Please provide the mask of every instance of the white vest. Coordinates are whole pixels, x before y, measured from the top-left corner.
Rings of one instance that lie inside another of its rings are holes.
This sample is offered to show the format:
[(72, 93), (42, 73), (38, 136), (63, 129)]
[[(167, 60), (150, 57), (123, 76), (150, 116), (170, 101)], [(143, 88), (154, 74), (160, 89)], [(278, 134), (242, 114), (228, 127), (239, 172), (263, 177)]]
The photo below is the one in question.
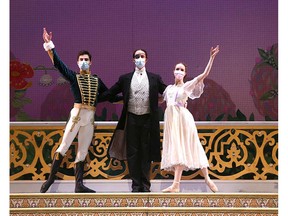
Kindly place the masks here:
[(144, 73), (140, 76), (143, 76), (142, 79), (137, 79), (137, 74), (134, 72), (131, 82), (129, 99), (128, 106), (128, 112), (130, 112), (137, 115), (141, 115), (145, 114), (150, 113), (149, 93), (149, 83), (148, 78), (146, 73)]

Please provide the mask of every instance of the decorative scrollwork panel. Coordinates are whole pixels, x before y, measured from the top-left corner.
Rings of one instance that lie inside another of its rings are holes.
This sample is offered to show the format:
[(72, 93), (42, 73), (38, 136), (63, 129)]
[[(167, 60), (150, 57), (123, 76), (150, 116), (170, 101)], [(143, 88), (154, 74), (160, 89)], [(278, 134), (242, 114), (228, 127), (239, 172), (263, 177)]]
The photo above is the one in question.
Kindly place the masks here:
[[(197, 125), (200, 140), (209, 160), (210, 168), (210, 174), (212, 178), (225, 180), (244, 179), (264, 180), (269, 179), (278, 179), (278, 129), (277, 124), (267, 125), (264, 121), (262, 125), (252, 123), (243, 125), (237, 123), (234, 125), (222, 123), (222, 125), (210, 122), (204, 125)], [(52, 160), (54, 153), (59, 146), (62, 138), (64, 125), (51, 126), (53, 123), (33, 126), (26, 125), (18, 126), (12, 125), (10, 128), (10, 180), (42, 180), (46, 179), (49, 173)], [(123, 179), (130, 178), (126, 161), (119, 161), (108, 157), (107, 152), (112, 135), (115, 128), (115, 124), (101, 126), (100, 123), (95, 129), (95, 135), (90, 147), (86, 160), (88, 165), (85, 168), (85, 178), (90, 179)], [(57, 175), (59, 179), (63, 179), (70, 180), (74, 179), (74, 168), (75, 153), (77, 149), (77, 139), (76, 137), (63, 160), (61, 166)], [(153, 162), (151, 168), (151, 179), (173, 179), (173, 173), (160, 170), (160, 163)], [(190, 180), (188, 179), (202, 178), (200, 170), (183, 172), (183, 179)], [(161, 130), (161, 138), (163, 130)]]

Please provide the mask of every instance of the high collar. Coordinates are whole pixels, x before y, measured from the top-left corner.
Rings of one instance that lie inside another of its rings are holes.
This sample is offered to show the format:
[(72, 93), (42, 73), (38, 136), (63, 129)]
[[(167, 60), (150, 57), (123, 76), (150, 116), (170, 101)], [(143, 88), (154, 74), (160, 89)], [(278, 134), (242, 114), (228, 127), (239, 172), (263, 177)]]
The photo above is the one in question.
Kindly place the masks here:
[(138, 74), (146, 72), (146, 68), (144, 67), (140, 69), (139, 70), (136, 66), (135, 71), (137, 74)]
[(80, 74), (83, 75), (91, 75), (91, 71), (90, 70), (88, 71), (82, 71), (81, 69)]

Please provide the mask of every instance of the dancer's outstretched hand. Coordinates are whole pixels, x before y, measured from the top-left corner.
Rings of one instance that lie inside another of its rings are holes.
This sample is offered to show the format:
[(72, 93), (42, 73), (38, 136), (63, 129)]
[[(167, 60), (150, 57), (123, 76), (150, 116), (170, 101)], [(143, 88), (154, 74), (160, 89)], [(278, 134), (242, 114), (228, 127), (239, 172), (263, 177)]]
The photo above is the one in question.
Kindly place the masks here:
[(43, 28), (43, 39), (45, 43), (47, 43), (51, 41), (52, 39), (52, 33), (51, 31), (48, 35), (48, 31), (47, 33), (46, 28)]
[(219, 46), (218, 44), (215, 48), (211, 47), (210, 52), (210, 57), (214, 57), (213, 58), (218, 54), (220, 50), (219, 51)]

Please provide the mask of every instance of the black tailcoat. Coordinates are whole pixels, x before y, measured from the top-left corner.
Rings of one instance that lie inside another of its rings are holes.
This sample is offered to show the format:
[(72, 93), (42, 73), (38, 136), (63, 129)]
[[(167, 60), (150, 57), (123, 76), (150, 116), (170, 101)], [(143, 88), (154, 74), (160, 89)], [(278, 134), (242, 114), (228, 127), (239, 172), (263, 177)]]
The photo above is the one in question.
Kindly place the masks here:
[[(110, 157), (119, 159), (120, 160), (126, 160), (126, 150), (125, 127), (128, 107), (130, 87), (134, 71), (120, 76), (118, 81), (108, 90), (108, 95), (111, 97), (121, 93), (123, 94), (123, 107), (122, 112), (109, 146), (109, 153)], [(151, 119), (150, 142), (150, 160), (152, 161), (161, 162), (160, 141), (160, 134), (159, 111), (158, 113), (159, 107), (158, 102), (159, 94), (163, 94), (163, 93), (167, 85), (163, 83), (162, 78), (158, 75), (150, 72), (146, 72), (148, 77), (149, 83), (149, 93), (150, 109)]]

